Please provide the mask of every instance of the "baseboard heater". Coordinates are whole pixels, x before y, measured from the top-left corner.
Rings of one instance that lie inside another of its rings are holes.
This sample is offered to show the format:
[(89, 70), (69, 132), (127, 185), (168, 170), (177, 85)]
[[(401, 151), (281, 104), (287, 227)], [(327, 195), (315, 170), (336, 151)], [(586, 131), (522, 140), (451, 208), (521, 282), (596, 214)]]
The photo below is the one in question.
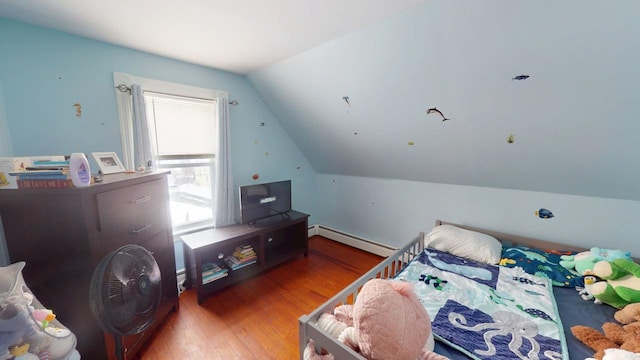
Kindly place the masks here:
[(314, 225), (309, 227), (309, 236), (318, 235), (374, 254), (385, 257), (389, 256), (395, 252), (398, 248), (383, 244), (348, 233), (321, 225)]

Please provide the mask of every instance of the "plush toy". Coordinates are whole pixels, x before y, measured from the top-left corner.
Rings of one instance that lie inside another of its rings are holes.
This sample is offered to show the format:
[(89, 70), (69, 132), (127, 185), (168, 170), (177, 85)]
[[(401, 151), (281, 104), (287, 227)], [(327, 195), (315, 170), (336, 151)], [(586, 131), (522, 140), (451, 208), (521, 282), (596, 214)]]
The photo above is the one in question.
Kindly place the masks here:
[[(592, 356), (596, 359), (606, 359), (605, 352), (608, 349), (619, 349), (634, 353), (640, 354), (640, 321), (635, 320), (640, 309), (639, 304), (630, 304), (615, 313), (614, 318), (625, 325), (621, 326), (612, 322), (607, 322), (602, 325), (603, 333), (591, 327), (579, 325), (571, 327), (571, 331), (576, 338), (597, 352)], [(619, 359), (611, 354), (610, 358)]]
[(579, 295), (583, 298), (582, 299), (586, 301), (593, 300), (595, 304), (604, 304), (600, 299), (594, 297), (591, 287), (597, 282), (598, 278), (592, 275), (585, 275), (584, 278), (584, 288), (575, 287), (579, 291)]
[(42, 329), (46, 329), (51, 321), (55, 319), (55, 315), (52, 310), (48, 309), (33, 309), (32, 313), (31, 314), (35, 321), (37, 321), (40, 326)]
[(614, 314), (614, 318), (619, 322), (623, 324), (630, 324), (634, 322), (640, 321), (640, 303), (632, 303), (619, 310)]
[(607, 281), (600, 281), (591, 285), (590, 292), (598, 299), (607, 304), (620, 309), (631, 303), (636, 303), (640, 302), (640, 265), (631, 260), (619, 258), (612, 261), (601, 261), (596, 263), (592, 271), (594, 275)]
[[(640, 354), (635, 353), (628, 351), (620, 349), (606, 349), (603, 356), (602, 360), (640, 360)], [(584, 360), (597, 360), (594, 358), (588, 358)]]
[(39, 331), (35, 323), (30, 316), (29, 308), (32, 298), (30, 293), (24, 292), (23, 287), (24, 281), (21, 274), (22, 269), (26, 263), (20, 262), (4, 267), (0, 267), (0, 359), (10, 358), (11, 356), (9, 348), (19, 345), (22, 346), (28, 344), (33, 352), (36, 348), (39, 351), (46, 346), (47, 337), (43, 332)]
[(591, 253), (598, 261), (602, 260), (606, 260), (611, 261), (617, 259), (624, 259), (631, 260), (631, 253), (628, 251), (619, 250), (615, 249), (604, 249), (596, 247), (591, 248)]
[[(361, 353), (361, 355), (370, 360), (392, 359), (397, 360), (446, 360), (447, 358), (432, 352), (434, 346), (429, 316), (415, 294), (410, 283), (394, 280), (372, 279), (363, 286), (353, 306), (345, 305), (335, 308), (334, 315), (324, 314), (318, 320), (318, 325), (331, 334), (346, 345)], [(304, 360), (330, 360), (334, 357), (329, 354), (317, 354), (311, 340), (304, 352)], [(352, 326), (348, 325), (351, 321)]]
[(10, 349), (10, 353), (13, 357), (14, 360), (39, 360), (39, 356), (32, 354), (28, 352), (29, 348), (29, 344), (25, 344), (21, 346), (17, 346)]
[(562, 255), (559, 264), (563, 267), (575, 271), (580, 275), (584, 275), (593, 268), (596, 263), (603, 260), (607, 260), (611, 261), (618, 258), (631, 259), (631, 253), (626, 251), (611, 249), (605, 249), (594, 247), (591, 250), (578, 253), (574, 255)]
[(12, 358), (29, 360), (34, 357), (42, 359), (61, 360), (76, 360), (80, 358), (79, 353), (75, 350), (76, 338), (69, 330), (62, 327), (51, 310), (45, 309), (30, 291), (24, 282), (21, 272), (26, 263), (19, 262), (5, 267), (0, 267), (0, 359), (7, 359)]
[(634, 323), (627, 325), (621, 326), (612, 322), (608, 322), (602, 325), (603, 333), (590, 327), (579, 325), (571, 327), (571, 331), (577, 339), (597, 352), (592, 356), (596, 359), (603, 359), (605, 349), (618, 348), (635, 353), (640, 353), (640, 323)]

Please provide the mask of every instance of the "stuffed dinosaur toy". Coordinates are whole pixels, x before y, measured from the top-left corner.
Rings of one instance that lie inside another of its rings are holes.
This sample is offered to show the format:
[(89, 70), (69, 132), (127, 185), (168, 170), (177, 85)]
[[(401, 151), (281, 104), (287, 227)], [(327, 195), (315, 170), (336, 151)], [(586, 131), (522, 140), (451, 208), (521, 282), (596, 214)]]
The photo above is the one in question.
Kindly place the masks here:
[(587, 251), (584, 251), (574, 255), (562, 255), (559, 264), (566, 269), (576, 271), (579, 275), (583, 275), (592, 270), (595, 264), (600, 261), (606, 260), (611, 261), (618, 258), (623, 258), (631, 260), (631, 254), (627, 251), (612, 249), (605, 249), (597, 247), (594, 247)]
[[(393, 280), (371, 279), (363, 286), (353, 305), (343, 305), (336, 308), (333, 314), (323, 314), (318, 320), (317, 324), (324, 330), (369, 360), (386, 360), (390, 359), (399, 360), (447, 360), (448, 358), (432, 352), (434, 344), (430, 320), (426, 311), (413, 291), (412, 285), (407, 282)], [(304, 360), (332, 360), (334, 355), (317, 353), (312, 339), (304, 351)]]
[(589, 250), (574, 255), (562, 255), (560, 265), (585, 277), (585, 288), (577, 288), (581, 297), (586, 300), (593, 300), (596, 304), (605, 303), (617, 308), (621, 308), (630, 303), (640, 302), (640, 266), (632, 261), (630, 252), (626, 251), (594, 247)]
[(593, 296), (601, 301), (614, 307), (620, 309), (632, 303), (640, 303), (640, 265), (630, 260), (623, 258), (619, 258), (612, 261), (601, 261), (595, 264), (592, 273), (605, 281), (598, 281), (591, 285), (590, 291)]

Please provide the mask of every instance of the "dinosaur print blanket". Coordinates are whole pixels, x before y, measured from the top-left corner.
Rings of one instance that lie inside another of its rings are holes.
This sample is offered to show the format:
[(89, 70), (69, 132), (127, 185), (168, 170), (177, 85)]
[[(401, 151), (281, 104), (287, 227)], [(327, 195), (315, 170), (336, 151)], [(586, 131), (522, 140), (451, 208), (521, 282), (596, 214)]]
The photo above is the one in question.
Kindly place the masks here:
[(474, 359), (550, 359), (554, 360), (569, 359), (562, 325), (558, 313), (551, 282), (547, 279), (527, 274), (520, 269), (480, 263), (432, 249), (426, 249), (397, 275), (395, 279), (413, 282), (414, 289), (432, 320), (432, 330), (435, 338), (458, 349)]

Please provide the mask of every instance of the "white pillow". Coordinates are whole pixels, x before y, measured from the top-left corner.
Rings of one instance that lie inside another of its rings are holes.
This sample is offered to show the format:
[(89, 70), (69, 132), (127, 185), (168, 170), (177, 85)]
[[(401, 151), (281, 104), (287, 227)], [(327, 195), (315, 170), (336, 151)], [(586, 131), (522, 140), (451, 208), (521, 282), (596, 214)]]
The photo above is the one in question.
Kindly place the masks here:
[(441, 225), (435, 227), (425, 238), (425, 246), (431, 248), (449, 253), (454, 255), (489, 264), (498, 264), (501, 258), (502, 244), (495, 238), (489, 235), (469, 230), (464, 229), (451, 225)]

